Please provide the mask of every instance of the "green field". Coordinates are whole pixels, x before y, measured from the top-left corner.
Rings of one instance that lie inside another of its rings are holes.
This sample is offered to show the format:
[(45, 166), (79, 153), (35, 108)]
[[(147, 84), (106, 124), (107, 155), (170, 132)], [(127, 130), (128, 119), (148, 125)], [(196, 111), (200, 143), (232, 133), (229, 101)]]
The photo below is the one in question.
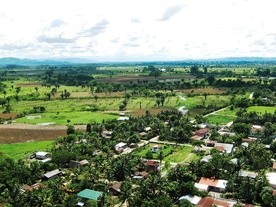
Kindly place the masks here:
[[(172, 145), (168, 145), (152, 144), (153, 143), (149, 144), (141, 148), (133, 154), (136, 156), (139, 156), (145, 158), (146, 158), (146, 155), (148, 151), (150, 151), (153, 146), (156, 145), (162, 146), (162, 149), (161, 149), (165, 157), (166, 156), (170, 154), (170, 153), (173, 149)], [(153, 154), (153, 159), (158, 159), (159, 152), (156, 152), (151, 154)]]
[(46, 151), (51, 149), (53, 142), (54, 141), (30, 141), (32, 142), (28, 142), (9, 144), (0, 144), (0, 153), (15, 160), (28, 158), (33, 152), (38, 151)]
[(248, 112), (252, 112), (253, 111), (259, 114), (270, 113), (275, 113), (276, 109), (276, 107), (270, 106), (250, 106), (252, 107), (248, 107), (247, 110)]
[(207, 117), (207, 122), (211, 124), (216, 124), (221, 125), (226, 124), (234, 120), (236, 118), (232, 116), (227, 116), (216, 114), (218, 115), (211, 115)]
[[(60, 125), (64, 125), (69, 123), (72, 124), (86, 124), (92, 122), (101, 122), (105, 120), (115, 119), (119, 117), (116, 115), (104, 113), (102, 112), (77, 111), (75, 112), (66, 112), (48, 113), (36, 114), (28, 115), (28, 116), (16, 119), (16, 122), (21, 123), (36, 124), (47, 123), (51, 123)], [(42, 118), (38, 118), (30, 119), (31, 116), (39, 116)]]
[(180, 163), (178, 162), (185, 163), (189, 163), (194, 160), (197, 159), (197, 155), (193, 153), (192, 154), (193, 147), (191, 146), (179, 146), (175, 148), (174, 147), (173, 153), (165, 157), (164, 160), (165, 162), (169, 162)]

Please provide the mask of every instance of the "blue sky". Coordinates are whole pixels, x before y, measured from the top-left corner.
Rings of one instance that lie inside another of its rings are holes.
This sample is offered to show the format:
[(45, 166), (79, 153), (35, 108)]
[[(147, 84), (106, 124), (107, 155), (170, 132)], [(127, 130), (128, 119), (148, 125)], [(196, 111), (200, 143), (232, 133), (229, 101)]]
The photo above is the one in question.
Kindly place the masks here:
[(276, 29), (275, 25), (276, 13), (276, 1), (272, 0), (115, 0), (4, 0), (0, 0), (0, 57), (37, 58), (41, 59), (58, 58), (81, 58), (99, 61), (126, 61), (149, 60), (176, 60), (206, 58), (237, 57), (276, 57)]

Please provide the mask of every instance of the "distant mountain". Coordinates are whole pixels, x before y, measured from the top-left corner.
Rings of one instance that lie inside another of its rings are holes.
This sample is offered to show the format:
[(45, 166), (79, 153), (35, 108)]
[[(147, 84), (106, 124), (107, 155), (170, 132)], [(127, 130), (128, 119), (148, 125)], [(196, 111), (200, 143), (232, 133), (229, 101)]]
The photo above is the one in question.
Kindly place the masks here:
[(0, 58), (0, 66), (14, 65), (23, 66), (35, 66), (44, 65), (57, 66), (61, 65), (80, 64), (88, 64), (113, 65), (134, 65), (157, 64), (165, 64), (163, 65), (170, 64), (181, 64), (185, 63), (189, 65), (190, 64), (221, 63), (229, 63), (231, 64), (236, 62), (242, 64), (253, 63), (257, 63), (276, 62), (276, 57), (267, 58), (265, 57), (229, 57), (223, 58), (201, 59), (185, 59), (181, 60), (163, 61), (135, 61), (131, 62), (127, 61), (97, 61), (89, 59), (75, 58), (49, 59), (44, 60), (30, 59), (22, 59), (11, 57), (7, 57), (5, 58)]
[(21, 59), (12, 57), (8, 57), (6, 58), (0, 58), (0, 65), (4, 66), (9, 65), (13, 65), (30, 66), (47, 65), (66, 65), (71, 64), (71, 63), (67, 61), (51, 60), (44, 60), (26, 59)]

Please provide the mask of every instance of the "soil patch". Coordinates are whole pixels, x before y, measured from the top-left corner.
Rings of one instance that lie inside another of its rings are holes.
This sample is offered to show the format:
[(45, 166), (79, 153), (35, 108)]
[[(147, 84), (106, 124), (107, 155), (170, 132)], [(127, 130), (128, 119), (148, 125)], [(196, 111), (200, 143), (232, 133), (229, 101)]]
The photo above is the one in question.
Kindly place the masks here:
[[(67, 126), (42, 126), (26, 124), (8, 124), (6, 125), (0, 125), (0, 143), (13, 143), (24, 142), (33, 140), (37, 141), (50, 140), (54, 139), (60, 136), (66, 136)], [(86, 128), (86, 126), (82, 125), (78, 126), (75, 126), (75, 129), (78, 130), (84, 131)]]
[(11, 119), (15, 119), (17, 116), (17, 114), (13, 113), (4, 113), (0, 114), (0, 119), (6, 119), (4, 120)]
[(37, 82), (28, 82), (26, 83), (20, 83), (16, 84), (16, 86), (21, 87), (36, 87), (41, 86), (41, 84)]

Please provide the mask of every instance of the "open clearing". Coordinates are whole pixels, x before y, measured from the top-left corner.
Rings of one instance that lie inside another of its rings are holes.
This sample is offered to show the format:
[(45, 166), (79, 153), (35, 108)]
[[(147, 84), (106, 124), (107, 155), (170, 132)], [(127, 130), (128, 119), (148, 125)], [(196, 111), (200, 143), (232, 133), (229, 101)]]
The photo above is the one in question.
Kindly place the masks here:
[[(0, 144), (9, 143), (14, 143), (30, 141), (38, 141), (51, 140), (57, 138), (57, 137), (66, 135), (67, 126), (41, 126), (37, 125), (21, 124), (10, 124), (8, 125), (0, 125)], [(85, 130), (85, 126), (73, 126), (78, 130)]]
[(184, 94), (199, 94), (203, 95), (204, 93), (209, 94), (222, 94), (227, 92), (223, 89), (213, 88), (197, 88), (193, 89), (188, 89), (178, 90)]
[(29, 157), (33, 152), (38, 151), (47, 151), (51, 149), (53, 142), (54, 141), (31, 141), (29, 142), (18, 143), (8, 144), (1, 144), (0, 147), (0, 153), (1, 153), (5, 156), (9, 157), (16, 160), (20, 159), (24, 159)]
[(247, 110), (249, 112), (254, 111), (259, 114), (270, 113), (275, 113), (276, 109), (276, 107), (272, 106), (251, 106), (253, 107), (248, 107)]

